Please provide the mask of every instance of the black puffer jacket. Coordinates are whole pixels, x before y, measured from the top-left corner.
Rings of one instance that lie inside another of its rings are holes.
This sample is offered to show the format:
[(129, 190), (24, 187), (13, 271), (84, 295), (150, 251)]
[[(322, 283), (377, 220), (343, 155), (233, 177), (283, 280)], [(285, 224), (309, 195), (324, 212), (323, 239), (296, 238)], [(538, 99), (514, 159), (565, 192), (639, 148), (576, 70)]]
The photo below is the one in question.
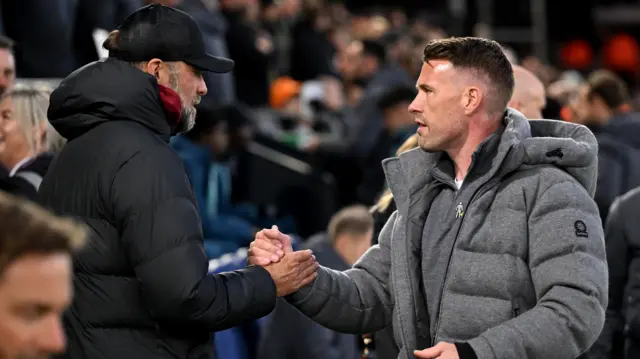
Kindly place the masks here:
[(256, 267), (214, 276), (208, 275), (208, 262), (204, 254), (201, 226), (193, 193), (181, 160), (168, 145), (171, 131), (166, 111), (168, 101), (163, 101), (155, 78), (117, 60), (108, 59), (87, 65), (70, 75), (52, 95), (48, 116), (55, 129), (69, 141), (50, 168), (40, 188), (39, 201), (57, 212), (81, 218), (91, 229), (93, 235), (85, 249), (75, 257), (74, 301), (65, 318), (65, 327), (68, 337), (68, 352), (63, 358), (85, 359), (208, 358), (212, 356), (212, 332), (235, 326), (245, 320), (264, 316), (274, 308), (276, 296), (274, 284), (266, 270)]

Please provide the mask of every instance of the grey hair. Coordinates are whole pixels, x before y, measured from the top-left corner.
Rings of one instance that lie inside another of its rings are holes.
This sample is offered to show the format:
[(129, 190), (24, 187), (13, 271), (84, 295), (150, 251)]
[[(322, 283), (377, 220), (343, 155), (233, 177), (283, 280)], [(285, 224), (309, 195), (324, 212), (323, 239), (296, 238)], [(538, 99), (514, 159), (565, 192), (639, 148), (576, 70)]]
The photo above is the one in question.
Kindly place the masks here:
[[(18, 81), (9, 91), (2, 96), (2, 100), (10, 97), (13, 103), (16, 117), (32, 151), (51, 151), (55, 152), (60, 150), (67, 141), (48, 123), (47, 113), (52, 86), (44, 82), (36, 82)], [(41, 126), (46, 123), (47, 127), (45, 141), (42, 148), (38, 148), (38, 139), (33, 137), (34, 131), (37, 126)]]

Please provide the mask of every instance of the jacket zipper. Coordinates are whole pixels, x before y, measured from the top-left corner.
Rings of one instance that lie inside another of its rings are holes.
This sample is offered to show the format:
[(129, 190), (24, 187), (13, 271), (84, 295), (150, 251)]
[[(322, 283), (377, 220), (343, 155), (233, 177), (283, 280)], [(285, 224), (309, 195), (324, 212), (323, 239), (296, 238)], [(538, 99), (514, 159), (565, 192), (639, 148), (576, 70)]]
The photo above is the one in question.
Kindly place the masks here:
[[(440, 291), (441, 298), (436, 319), (436, 328), (431, 338), (432, 345), (436, 345), (435, 344), (436, 337), (438, 333), (441, 320), (441, 312), (443, 303), (444, 291), (449, 278), (448, 275), (453, 253), (456, 244), (466, 216), (462, 216), (460, 219), (461, 222), (457, 230), (453, 245), (449, 255), (447, 267), (445, 274), (445, 278), (441, 286)], [(490, 181), (476, 190), (467, 204), (467, 209), (473, 203), (474, 199), (479, 196), (489, 191), (494, 185), (498, 181)]]

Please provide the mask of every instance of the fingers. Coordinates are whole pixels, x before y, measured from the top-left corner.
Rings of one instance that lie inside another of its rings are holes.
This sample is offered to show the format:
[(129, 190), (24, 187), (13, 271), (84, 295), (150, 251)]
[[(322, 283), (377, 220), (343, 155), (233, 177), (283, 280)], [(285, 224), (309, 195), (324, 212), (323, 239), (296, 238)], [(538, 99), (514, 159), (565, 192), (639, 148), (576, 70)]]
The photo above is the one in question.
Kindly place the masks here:
[(299, 263), (304, 262), (310, 259), (313, 259), (313, 256), (312, 251), (307, 249), (308, 250), (302, 250), (286, 254), (288, 255), (286, 256), (290, 256), (291, 260), (296, 263)]
[(248, 256), (252, 258), (255, 262), (261, 262), (255, 264), (266, 265), (272, 262), (277, 262), (284, 256), (284, 252), (269, 240), (257, 239), (250, 244)]
[(303, 268), (300, 274), (300, 278), (306, 278), (310, 276), (318, 270), (316, 269), (320, 266), (319, 265), (315, 260), (316, 259), (312, 258), (301, 264), (302, 268)]
[(281, 248), (283, 248), (285, 252), (292, 252), (291, 239), (289, 236), (284, 234), (279, 231), (278, 227), (274, 225), (269, 229), (265, 229), (261, 231), (264, 236), (270, 240), (275, 241), (279, 241)]

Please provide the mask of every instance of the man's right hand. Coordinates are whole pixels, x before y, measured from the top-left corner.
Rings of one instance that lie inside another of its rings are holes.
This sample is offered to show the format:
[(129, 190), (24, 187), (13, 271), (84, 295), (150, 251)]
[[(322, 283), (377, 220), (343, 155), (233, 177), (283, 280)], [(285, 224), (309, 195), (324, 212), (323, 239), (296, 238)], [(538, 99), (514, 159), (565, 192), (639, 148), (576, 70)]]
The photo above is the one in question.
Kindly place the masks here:
[(270, 229), (266, 229), (259, 231), (256, 235), (255, 239), (250, 245), (248, 257), (248, 265), (261, 265), (270, 273), (272, 278), (276, 284), (278, 297), (288, 295), (294, 292), (313, 281), (317, 275), (316, 270), (318, 266), (312, 253), (312, 251), (308, 250), (293, 252), (291, 241), (290, 237), (280, 232), (277, 226), (274, 226)]
[(286, 296), (295, 292), (304, 286), (310, 283), (316, 278), (318, 265), (313, 255), (311, 250), (304, 250), (300, 251), (286, 253), (279, 262), (268, 265), (264, 267), (270, 274), (276, 285), (278, 297)]

